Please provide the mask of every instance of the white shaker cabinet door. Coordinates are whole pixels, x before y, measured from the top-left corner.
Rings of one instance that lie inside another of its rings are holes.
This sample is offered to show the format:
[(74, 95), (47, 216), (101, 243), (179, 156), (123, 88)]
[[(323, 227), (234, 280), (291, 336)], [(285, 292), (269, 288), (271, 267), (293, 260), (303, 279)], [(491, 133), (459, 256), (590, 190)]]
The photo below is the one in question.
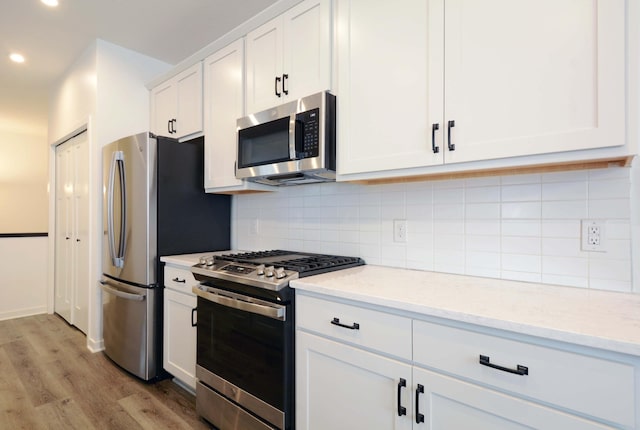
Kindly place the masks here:
[(202, 132), (203, 128), (203, 87), (202, 64), (199, 62), (176, 77), (177, 95), (177, 122), (174, 127), (177, 133), (175, 137), (181, 138)]
[[(412, 429), (412, 414), (410, 385), (411, 369), (409, 365), (304, 332), (296, 331), (296, 338), (296, 423), (299, 430), (347, 430), (360, 429), (375, 430)], [(398, 415), (398, 399), (406, 414)], [(401, 377), (407, 386), (398, 387)]]
[(625, 144), (625, 0), (580, 1), (564, 0), (493, 0), (488, 2), (472, 0), (445, 0), (445, 135), (450, 134), (455, 150), (446, 150), (445, 163), (460, 162), (614, 146)]
[(331, 0), (309, 0), (303, 2), (286, 12), (283, 16), (284, 43), (283, 60), (283, 74), (287, 75), (283, 79), (286, 101), (295, 100), (322, 91), (331, 90), (331, 49), (332, 45)]
[(258, 112), (318, 92), (331, 89), (331, 49), (332, 43), (331, 0), (305, 0), (274, 19), (247, 34), (246, 39), (246, 56), (247, 82), (246, 107), (247, 114)]
[(337, 43), (338, 151), (338, 173), (345, 174), (379, 171), (442, 164), (443, 160), (443, 58), (444, 53), (443, 26), (444, 0), (404, 0), (392, 2), (361, 0), (344, 0), (337, 2), (337, 21), (336, 25)]
[(423, 415), (424, 422), (414, 425), (414, 429), (435, 430), (468, 429), (487, 430), (517, 430), (540, 429), (585, 430), (597, 430), (614, 429), (604, 425), (485, 388), (436, 373), (414, 367), (413, 371), (414, 391), (420, 383), (423, 392), (418, 393), (417, 412)]
[(247, 114), (253, 113), (270, 108), (282, 103), (282, 41), (283, 33), (281, 17), (277, 17), (246, 35), (247, 46), (246, 61), (246, 100)]
[(191, 325), (195, 320), (194, 310), (197, 305), (197, 296), (177, 292), (164, 288), (164, 331), (163, 368), (195, 391), (196, 343), (196, 327)]
[(204, 185), (205, 189), (225, 187), (237, 187), (242, 185), (243, 181), (235, 178), (236, 146), (236, 120), (243, 116), (243, 67), (244, 47), (243, 40), (241, 39), (226, 47), (206, 59), (204, 63), (205, 71), (205, 107), (205, 171)]

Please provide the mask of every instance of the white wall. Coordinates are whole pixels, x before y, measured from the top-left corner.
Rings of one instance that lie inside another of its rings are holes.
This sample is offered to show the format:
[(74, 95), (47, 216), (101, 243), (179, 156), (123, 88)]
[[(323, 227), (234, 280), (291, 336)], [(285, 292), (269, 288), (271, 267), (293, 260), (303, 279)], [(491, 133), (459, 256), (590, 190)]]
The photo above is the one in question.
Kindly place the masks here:
[(47, 274), (46, 270), (48, 255), (47, 251), (48, 237), (17, 237), (15, 238), (0, 238), (0, 320), (37, 314), (47, 312)]
[(0, 209), (0, 233), (34, 233), (47, 232), (48, 224), (48, 196), (47, 192), (48, 178), (48, 153), (46, 141), (46, 135), (36, 130), (32, 132), (16, 132), (4, 130), (0, 126)]
[[(632, 288), (631, 229), (631, 168), (610, 168), (609, 169), (526, 175), (499, 176), (482, 178), (369, 186), (344, 183), (332, 183), (282, 188), (275, 193), (234, 196), (233, 247), (237, 249), (284, 249), (359, 256), (370, 264), (600, 289), (631, 292)], [(606, 219), (606, 253), (580, 251), (580, 219)], [(393, 238), (393, 219), (407, 219), (408, 243), (394, 243)], [(254, 234), (257, 219), (258, 233)]]
[[(101, 148), (113, 140), (149, 129), (149, 94), (145, 86), (146, 82), (170, 68), (168, 64), (98, 39), (78, 58), (52, 90), (50, 101), (49, 132), (50, 153), (53, 160), (54, 147), (83, 127), (87, 127), (89, 134), (89, 157), (90, 175), (89, 179), (90, 221), (90, 264), (89, 324), (87, 342), (90, 349), (97, 350), (102, 348), (102, 310), (101, 295), (97, 282), (101, 275), (102, 225), (102, 187)], [(55, 174), (54, 165), (50, 160), (50, 173), (51, 191), (49, 217), (50, 232), (54, 231)], [(49, 311), (53, 311), (53, 257), (49, 261)], [(53, 234), (48, 248), (53, 255)]]

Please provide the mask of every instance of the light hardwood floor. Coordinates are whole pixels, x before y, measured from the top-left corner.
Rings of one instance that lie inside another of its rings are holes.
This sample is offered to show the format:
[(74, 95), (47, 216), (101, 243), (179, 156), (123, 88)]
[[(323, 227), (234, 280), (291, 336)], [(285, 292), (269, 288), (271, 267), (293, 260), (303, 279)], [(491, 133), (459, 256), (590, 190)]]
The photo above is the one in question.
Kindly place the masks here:
[(87, 349), (85, 336), (56, 315), (39, 315), (0, 322), (0, 430), (29, 429), (76, 429), (80, 430), (95, 429), (113, 430), (158, 429), (209, 429), (214, 428), (197, 416), (195, 409), (195, 397), (169, 380), (148, 384), (134, 378), (116, 366), (102, 353), (92, 353)]

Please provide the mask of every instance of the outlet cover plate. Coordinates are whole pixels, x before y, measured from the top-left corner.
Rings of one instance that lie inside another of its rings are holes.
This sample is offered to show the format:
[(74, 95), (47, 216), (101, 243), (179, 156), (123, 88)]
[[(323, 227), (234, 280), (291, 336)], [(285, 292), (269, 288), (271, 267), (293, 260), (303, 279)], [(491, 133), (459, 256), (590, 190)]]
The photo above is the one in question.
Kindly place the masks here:
[(605, 243), (606, 245), (605, 228), (606, 222), (603, 220), (581, 220), (581, 250), (593, 252), (606, 252)]
[(407, 224), (406, 220), (402, 219), (396, 219), (393, 221), (394, 235), (394, 242), (399, 243), (407, 243)]

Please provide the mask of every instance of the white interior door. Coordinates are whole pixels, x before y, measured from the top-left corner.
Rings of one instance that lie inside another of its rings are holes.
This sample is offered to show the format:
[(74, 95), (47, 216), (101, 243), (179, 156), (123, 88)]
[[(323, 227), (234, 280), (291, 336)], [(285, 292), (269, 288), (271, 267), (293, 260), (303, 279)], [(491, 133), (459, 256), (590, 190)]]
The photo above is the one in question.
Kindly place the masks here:
[(68, 141), (56, 147), (56, 176), (55, 241), (55, 288), (54, 311), (71, 323), (71, 302), (70, 292), (72, 280), (72, 273), (70, 269), (71, 253), (71, 188), (69, 167), (72, 153), (72, 143)]
[(89, 204), (88, 191), (89, 163), (87, 133), (83, 132), (60, 145), (56, 149), (56, 158), (55, 259), (55, 290), (54, 311), (86, 333), (88, 326), (89, 258)]

